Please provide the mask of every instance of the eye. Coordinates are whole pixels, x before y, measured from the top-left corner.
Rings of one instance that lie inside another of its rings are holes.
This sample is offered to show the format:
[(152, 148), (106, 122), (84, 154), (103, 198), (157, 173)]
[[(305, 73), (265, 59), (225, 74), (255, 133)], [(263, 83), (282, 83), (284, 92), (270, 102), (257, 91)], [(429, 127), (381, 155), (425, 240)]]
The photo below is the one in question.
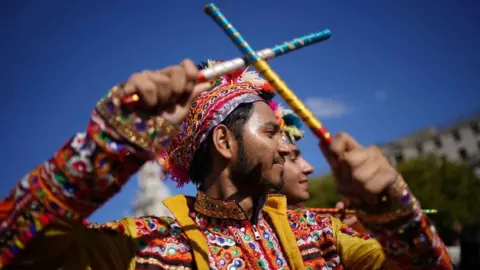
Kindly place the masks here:
[(271, 138), (272, 138), (278, 133), (273, 129), (268, 129), (264, 131), (266, 132), (265, 133)]

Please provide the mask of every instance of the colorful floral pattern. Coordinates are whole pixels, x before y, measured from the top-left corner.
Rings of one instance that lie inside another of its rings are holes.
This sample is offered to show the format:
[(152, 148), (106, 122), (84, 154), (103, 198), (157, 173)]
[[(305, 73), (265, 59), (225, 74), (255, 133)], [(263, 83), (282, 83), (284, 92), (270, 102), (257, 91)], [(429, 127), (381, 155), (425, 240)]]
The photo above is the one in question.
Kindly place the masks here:
[(120, 190), (124, 183), (129, 179), (131, 175), (138, 171), (145, 161), (145, 157), (150, 155), (145, 151), (123, 139), (94, 111), (86, 133), (78, 133), (72, 138), (49, 160), (35, 169), (21, 180), (14, 189), (0, 204), (0, 268), (8, 263), (40, 232), (54, 220), (58, 218), (73, 221), (79, 221), (85, 218)]
[[(206, 138), (213, 127), (219, 124), (237, 107), (243, 103), (254, 103), (267, 97), (269, 98), (273, 97), (273, 89), (266, 80), (262, 79), (257, 72), (244, 68), (218, 78), (212, 81), (212, 89), (201, 94), (192, 105), (189, 114), (183, 124), (183, 132), (173, 138), (170, 144), (167, 148), (166, 154), (162, 162), (171, 179), (179, 184), (177, 186), (182, 186), (190, 180), (188, 174), (195, 152)], [(212, 67), (220, 61), (209, 60), (199, 68)]]
[[(227, 205), (231, 207), (239, 207), (234, 203), (210, 199), (200, 192), (193, 206), (190, 216), (200, 228), (208, 245), (208, 258), (210, 269), (290, 269), (278, 239), (267, 215), (264, 212), (255, 227), (242, 215), (232, 214), (240, 212), (228, 212), (229, 219), (221, 219), (212, 217), (203, 213), (210, 213), (212, 208), (225, 210)], [(365, 240), (370, 239), (369, 235), (362, 235), (343, 225), (337, 228), (333, 226), (331, 217), (319, 214), (304, 207), (287, 210), (287, 216), (301, 254), (305, 269), (344, 269), (343, 262), (355, 258), (342, 258), (338, 247), (349, 243), (336, 242), (335, 234), (344, 234), (350, 237)], [(135, 219), (138, 247), (135, 258), (136, 264), (136, 269), (159, 269), (179, 267), (186, 269), (195, 269), (192, 250), (187, 237), (174, 219), (167, 217), (144, 217)], [(395, 237), (389, 237), (390, 243), (384, 245), (385, 250), (397, 262), (409, 269), (451, 269), (449, 258), (441, 255), (442, 245), (435, 246), (429, 254), (424, 253), (420, 256), (411, 252), (401, 238)], [(89, 227), (103, 230), (107, 227), (119, 231), (123, 231), (122, 222), (113, 222), (106, 225), (90, 224)], [(422, 263), (413, 268), (412, 261), (417, 261)], [(401, 250), (396, 246), (405, 246)]]
[[(116, 134), (95, 111), (86, 133), (79, 133), (70, 140), (49, 160), (34, 170), (20, 181), (11, 194), (0, 203), (0, 269), (11, 262), (36, 237), (41, 236), (41, 232), (55, 220), (81, 224), (85, 218), (120, 190), (125, 181), (142, 166), (148, 153)], [(236, 202), (213, 200), (200, 193), (197, 198), (190, 198), (195, 204), (190, 208), (190, 216), (200, 230), (207, 244), (210, 269), (289, 269), (289, 263), (275, 227), (267, 212), (260, 211), (256, 224), (248, 220)], [(195, 269), (193, 247), (184, 230), (175, 219), (165, 217), (143, 217), (102, 224), (86, 224), (86, 232), (123, 234), (132, 236), (132, 227), (135, 235), (129, 248), (135, 247), (130, 269)], [(333, 219), (302, 207), (285, 211), (296, 242), (290, 244), (298, 246), (305, 269), (343, 269), (343, 263), (356, 257), (342, 257), (341, 250), (354, 240), (367, 241), (368, 237), (359, 235), (347, 227), (334, 225)], [(404, 224), (388, 230), (383, 227), (371, 226), (372, 234), (381, 244), (390, 261), (409, 269), (451, 269), (451, 264), (442, 242), (424, 215), (420, 213)], [(91, 260), (110, 256), (102, 249)], [(347, 236), (347, 240), (337, 241), (339, 235)], [(94, 253), (96, 247), (91, 245)], [(123, 247), (112, 246), (119, 249)]]
[[(208, 245), (208, 258), (210, 269), (290, 269), (287, 259), (283, 252), (268, 215), (263, 213), (255, 228), (251, 222), (229, 212), (230, 219), (221, 219), (202, 214), (210, 212), (212, 207), (225, 210), (225, 206), (236, 207), (232, 202), (224, 202), (210, 199), (200, 192), (192, 208), (200, 211), (191, 211), (190, 216), (199, 227)], [(301, 254), (305, 269), (344, 269), (344, 261), (356, 258), (341, 258), (340, 247), (346, 248), (347, 243), (336, 241), (336, 234), (342, 234), (362, 240), (370, 239), (369, 235), (361, 235), (343, 224), (337, 228), (333, 226), (331, 217), (319, 214), (306, 208), (288, 209), (287, 216)], [(192, 251), (187, 238), (174, 218), (145, 217), (135, 219), (135, 226), (139, 244), (135, 259), (136, 263), (136, 269), (159, 269), (181, 267), (185, 269), (195, 269)], [(442, 246), (435, 246), (429, 254), (424, 253), (420, 256), (412, 253), (400, 238), (390, 237), (390, 243), (384, 245), (386, 252), (392, 255), (395, 262), (409, 269), (452, 269), (448, 257), (442, 256), (434, 250), (442, 250)], [(122, 232), (122, 222), (112, 222), (106, 226)], [(92, 228), (105, 229), (105, 225), (88, 225)], [(404, 250), (397, 248), (395, 254), (393, 247), (398, 245), (405, 246)], [(412, 261), (419, 261), (416, 265), (412, 265)], [(200, 207), (209, 205), (209, 208)]]

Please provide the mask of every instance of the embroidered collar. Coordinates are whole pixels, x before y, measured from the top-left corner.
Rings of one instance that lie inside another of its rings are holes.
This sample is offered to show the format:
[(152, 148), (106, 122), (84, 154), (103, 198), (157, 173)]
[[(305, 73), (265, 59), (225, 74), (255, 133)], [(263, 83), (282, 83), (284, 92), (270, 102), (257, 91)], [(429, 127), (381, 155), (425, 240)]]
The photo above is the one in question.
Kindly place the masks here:
[[(197, 196), (194, 206), (195, 211), (203, 215), (214, 218), (225, 219), (243, 220), (247, 220), (248, 218), (244, 211), (236, 201), (232, 200), (224, 200), (209, 198), (205, 193), (198, 191)], [(261, 215), (261, 211), (265, 204), (267, 196), (259, 199), (255, 210), (253, 214), (253, 220), (258, 219)]]

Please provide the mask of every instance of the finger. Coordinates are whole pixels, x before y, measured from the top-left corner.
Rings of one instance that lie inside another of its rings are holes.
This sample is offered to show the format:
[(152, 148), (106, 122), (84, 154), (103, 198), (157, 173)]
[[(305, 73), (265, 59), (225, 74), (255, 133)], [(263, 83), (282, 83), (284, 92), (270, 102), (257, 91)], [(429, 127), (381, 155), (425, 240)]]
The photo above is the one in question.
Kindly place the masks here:
[(195, 86), (192, 92), (193, 93), (184, 93), (178, 97), (175, 104), (175, 108), (189, 108), (193, 102), (201, 93), (210, 89), (211, 88), (211, 84), (207, 82), (205, 83), (199, 84)]
[(377, 163), (369, 163), (364, 166), (358, 168), (353, 171), (353, 178), (358, 181), (364, 183), (365, 183), (371, 180), (378, 174), (380, 170), (380, 165), (379, 167)]
[(371, 152), (361, 148), (360, 149), (356, 149), (349, 152), (345, 153), (343, 157), (346, 163), (353, 168), (357, 168), (365, 164), (372, 156)]
[(169, 84), (170, 80), (170, 79), (162, 70), (158, 70), (156, 71), (147, 73), (148, 76), (150, 80), (151, 80), (156, 84), (159, 86), (164, 86)]
[(185, 71), (182, 67), (178, 66), (175, 66), (169, 69), (170, 79), (170, 86), (172, 90), (175, 95), (179, 95), (184, 91), (187, 80)]
[(343, 202), (341, 201), (340, 201), (336, 203), (336, 208), (343, 209), (345, 208), (345, 206)]
[(182, 66), (184, 70), (188, 81), (196, 81), (197, 77), (198, 70), (196, 66), (193, 61), (189, 59), (184, 59), (180, 64), (181, 68)]
[(152, 72), (147, 74), (150, 81), (152, 81), (156, 86), (156, 88), (157, 102), (160, 107), (164, 108), (164, 106), (169, 104), (172, 95), (172, 91), (169, 90), (171, 79), (164, 70), (158, 70), (154, 72)]
[(142, 101), (147, 107), (152, 108), (156, 106), (158, 102), (157, 92), (156, 89), (155, 84), (149, 81), (145, 81), (137, 84), (138, 86), (135, 88), (140, 89), (142, 89), (138, 91), (139, 96)]
[(130, 77), (125, 84), (123, 88), (123, 91), (124, 95), (129, 95), (134, 93), (138, 90), (135, 82), (142, 78), (142, 73), (138, 72), (140, 73), (135, 73), (132, 75)]
[(340, 136), (340, 134), (336, 134), (338, 135), (335, 135), (329, 148), (332, 152), (333, 153), (339, 156), (343, 155), (343, 154), (347, 149), (347, 147), (346, 142), (344, 137)]
[(190, 96), (190, 100), (192, 100), (192, 101), (196, 98), (202, 93), (211, 89), (211, 83), (207, 82), (203, 83), (202, 83), (195, 85)]
[(340, 165), (345, 153), (347, 152), (348, 148), (347, 139), (344, 135), (344, 133), (338, 133), (340, 134), (335, 135), (330, 145), (325, 145), (321, 143), (320, 144), (322, 151), (326, 158), (333, 170), (334, 169), (335, 169)]
[(343, 154), (344, 152), (353, 151), (351, 150), (362, 148), (362, 146), (352, 137), (348, 134), (344, 132), (339, 132), (333, 139), (332, 146), (332, 150), (338, 154)]
[(126, 95), (130, 95), (136, 93), (137, 91), (135, 84), (131, 83), (133, 82), (128, 81), (127, 84), (126, 82), (123, 88), (123, 94)]
[(187, 81), (185, 86), (184, 89), (183, 94), (190, 94), (193, 90), (195, 86), (195, 82), (191, 81)]
[(192, 60), (188, 59), (184, 59), (180, 64), (180, 67), (182, 67), (185, 73), (186, 79), (186, 84), (184, 87), (183, 92), (186, 93), (191, 93), (196, 83), (197, 79), (198, 68), (197, 67)]
[(141, 76), (136, 77), (135, 79), (130, 82), (134, 85), (133, 87), (138, 90), (137, 91), (142, 101), (147, 107), (151, 108), (156, 106), (158, 101), (157, 91), (155, 83), (148, 79), (148, 77), (146, 73), (142, 73)]
[(379, 194), (387, 188), (390, 183), (389, 181), (385, 181), (385, 178), (388, 177), (388, 174), (382, 173), (377, 173), (371, 180), (366, 183), (365, 184), (364, 188), (367, 192), (375, 194)]

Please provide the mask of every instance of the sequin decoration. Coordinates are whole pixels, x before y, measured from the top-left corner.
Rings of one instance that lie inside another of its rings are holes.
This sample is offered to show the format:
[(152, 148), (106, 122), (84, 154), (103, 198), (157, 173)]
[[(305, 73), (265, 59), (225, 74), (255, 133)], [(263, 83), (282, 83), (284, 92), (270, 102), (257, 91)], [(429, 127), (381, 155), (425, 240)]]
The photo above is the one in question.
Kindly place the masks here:
[[(31, 172), (18, 183), (15, 188), (0, 204), (0, 267), (4, 267), (16, 257), (34, 237), (42, 237), (41, 231), (58, 217), (82, 224), (87, 216), (117, 192), (128, 178), (142, 166), (148, 153), (125, 140), (117, 134), (94, 111), (87, 133), (79, 133), (70, 140), (49, 160)], [(289, 260), (286, 256), (278, 236), (286, 228), (275, 228), (270, 216), (260, 211), (255, 224), (248, 220), (239, 205), (232, 201), (212, 200), (200, 192), (197, 198), (191, 198), (190, 216), (196, 224), (204, 237), (208, 247), (208, 263), (212, 269), (289, 269)], [(132, 247), (136, 247), (135, 254), (130, 264), (137, 269), (195, 269), (192, 245), (184, 232), (187, 228), (182, 228), (173, 218), (144, 217), (126, 219), (105, 224), (86, 224), (88, 231), (92, 230), (108, 234), (135, 234), (134, 242), (121, 252), (129, 252)], [(403, 224), (388, 230), (381, 226), (371, 226), (372, 234), (382, 245), (388, 259), (408, 269), (451, 269), (451, 263), (442, 241), (422, 211)], [(334, 227), (331, 217), (322, 215), (303, 207), (274, 210), (284, 218), (285, 212), (296, 243), (287, 243), (298, 247), (306, 269), (343, 269), (342, 261), (355, 260), (354, 254), (343, 259), (340, 255), (340, 246), (349, 244), (336, 242), (336, 234), (341, 233), (361, 241), (363, 237), (351, 232), (347, 227)], [(108, 257), (104, 250), (91, 246), (97, 258)], [(76, 249), (69, 249), (64, 256), (72, 258), (82, 257), (77, 254), (69, 254)], [(35, 250), (40, 254), (46, 250)]]
[[(10, 195), (0, 202), (0, 268), (10, 262), (29, 242), (33, 238), (55, 219), (59, 217), (80, 222), (120, 190), (125, 181), (129, 179), (131, 175), (138, 171), (150, 154), (124, 139), (94, 111), (86, 133), (78, 133), (72, 138), (49, 160), (35, 169), (20, 181)], [(159, 129), (158, 134), (164, 134), (163, 130)], [(123, 115), (128, 118), (128, 114)]]
[(129, 110), (128, 106), (122, 103), (122, 99), (124, 95), (123, 83), (114, 87), (110, 90), (106, 98), (99, 101), (96, 107), (96, 111), (110, 126), (114, 128), (116, 133), (121, 136), (132, 144), (142, 148), (147, 151), (157, 155), (167, 146), (171, 138), (180, 132), (179, 126), (171, 124), (161, 117), (156, 115), (144, 117), (141, 117), (132, 110)]
[[(191, 208), (190, 216), (198, 226), (208, 244), (208, 263), (211, 269), (290, 269), (288, 261), (277, 237), (278, 232), (267, 215), (261, 215), (257, 224), (253, 224), (247, 219), (216, 218), (198, 213)], [(126, 234), (134, 229), (136, 237), (132, 239), (137, 247), (133, 261), (134, 269), (195, 269), (193, 250), (187, 237), (180, 226), (172, 217), (144, 217), (140, 218), (129, 218), (104, 224), (86, 223), (87, 229), (109, 234), (116, 233)], [(354, 255), (344, 258), (340, 257), (339, 247), (349, 243), (340, 243), (335, 241), (335, 233), (343, 233), (361, 240), (365, 240), (343, 226), (335, 228), (330, 217), (318, 214), (305, 208), (287, 209), (287, 214), (296, 242), (292, 244), (299, 247), (305, 269), (343, 269), (343, 261), (355, 260)], [(413, 226), (413, 241), (421, 241), (425, 252), (419, 253), (412, 252), (409, 245), (395, 235), (383, 236), (376, 236), (387, 240), (382, 242), (392, 260), (409, 269), (449, 269), (449, 258), (441, 255), (444, 248), (440, 240), (433, 245), (428, 241), (420, 240), (431, 237), (437, 237), (431, 227), (427, 229)], [(207, 202), (194, 202), (201, 206), (212, 204), (224, 204), (234, 206), (230, 203), (211, 199), (202, 196), (196, 198)], [(96, 253), (99, 258), (108, 254)], [(214, 208), (219, 209), (226, 209), (224, 205)], [(27, 187), (22, 183), (22, 188)], [(22, 190), (17, 191), (21, 194)]]
[[(239, 105), (243, 103), (250, 103), (262, 100), (265, 95), (260, 96), (261, 93), (269, 93), (269, 97), (271, 97), (273, 90), (267, 82), (259, 77), (257, 73), (246, 69), (243, 69), (226, 75), (217, 79), (213, 82), (214, 87), (209, 91), (203, 92), (193, 103), (187, 117), (184, 121), (183, 132), (174, 138), (167, 150), (164, 168), (170, 175), (171, 179), (176, 182), (181, 186), (189, 181), (188, 171), (193, 160), (193, 156), (212, 128), (220, 123)], [(216, 64), (215, 60), (206, 63), (210, 67)]]

